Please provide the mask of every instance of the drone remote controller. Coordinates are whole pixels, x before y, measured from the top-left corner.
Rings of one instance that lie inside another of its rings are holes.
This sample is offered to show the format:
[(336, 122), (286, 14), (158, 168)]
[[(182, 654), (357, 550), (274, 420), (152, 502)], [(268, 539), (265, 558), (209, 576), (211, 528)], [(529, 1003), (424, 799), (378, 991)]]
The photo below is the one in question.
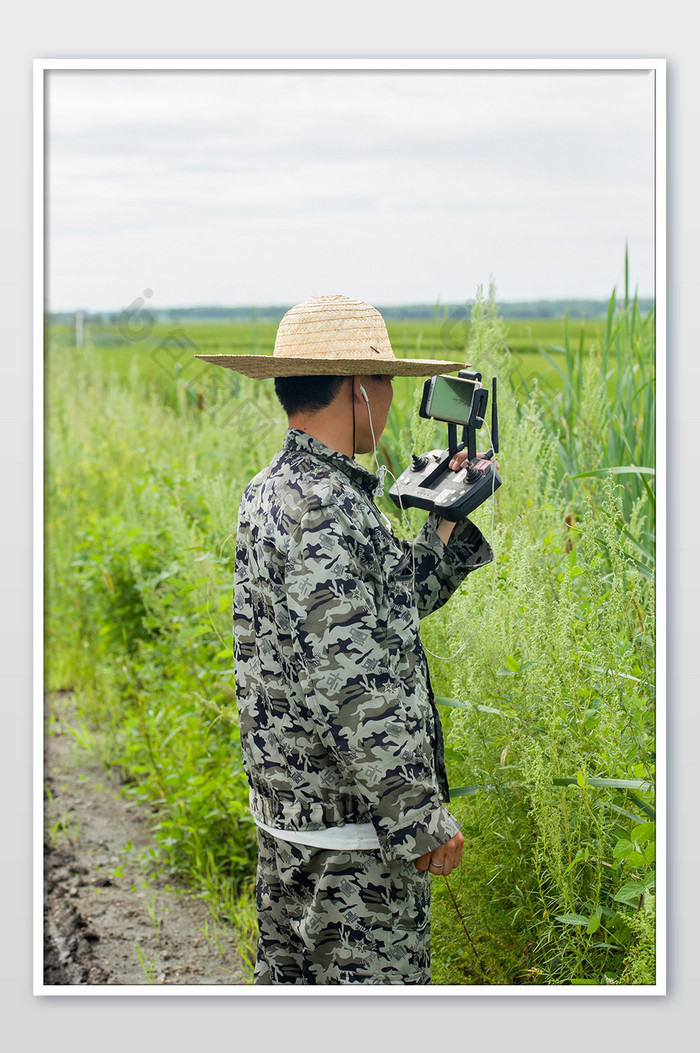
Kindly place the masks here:
[[(413, 454), (411, 463), (389, 490), (389, 495), (398, 507), (416, 507), (438, 512), (444, 519), (459, 522), (491, 496), (501, 486), (501, 478), (492, 459), (498, 451), (498, 432), (496, 378), (492, 378), (491, 438), (494, 447), (482, 455), (476, 454), (476, 431), (482, 426), (489, 394), (481, 384), (481, 374), (461, 369), (457, 378), (444, 376), (430, 378), (426, 381), (419, 415), (448, 422), (448, 450), (435, 449), (420, 455)], [(469, 458), (458, 472), (449, 467), (455, 454), (466, 447)], [(457, 442), (457, 424), (463, 427), (461, 444)]]

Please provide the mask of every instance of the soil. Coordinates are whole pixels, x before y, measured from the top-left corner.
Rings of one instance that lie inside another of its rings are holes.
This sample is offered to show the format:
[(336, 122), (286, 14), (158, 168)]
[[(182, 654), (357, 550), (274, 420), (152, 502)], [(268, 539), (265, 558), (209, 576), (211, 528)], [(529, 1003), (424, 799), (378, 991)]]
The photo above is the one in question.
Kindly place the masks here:
[(63, 691), (47, 699), (44, 756), (45, 815), (44, 828), (44, 985), (239, 985), (247, 983), (236, 948), (236, 929), (213, 917), (205, 901), (166, 872), (155, 869), (148, 814), (124, 796), (117, 775), (101, 766), (96, 751), (79, 744), (68, 728), (76, 723), (74, 698)]

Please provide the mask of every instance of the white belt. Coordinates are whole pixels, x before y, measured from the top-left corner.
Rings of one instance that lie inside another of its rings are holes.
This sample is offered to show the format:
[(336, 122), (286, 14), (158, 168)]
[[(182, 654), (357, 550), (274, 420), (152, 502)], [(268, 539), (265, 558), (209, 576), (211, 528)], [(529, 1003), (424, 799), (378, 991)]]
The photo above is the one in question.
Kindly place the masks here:
[(380, 846), (374, 827), (371, 823), (353, 823), (305, 832), (282, 830), (273, 828), (256, 819), (256, 825), (271, 835), (286, 841), (323, 849), (340, 850), (379, 850)]

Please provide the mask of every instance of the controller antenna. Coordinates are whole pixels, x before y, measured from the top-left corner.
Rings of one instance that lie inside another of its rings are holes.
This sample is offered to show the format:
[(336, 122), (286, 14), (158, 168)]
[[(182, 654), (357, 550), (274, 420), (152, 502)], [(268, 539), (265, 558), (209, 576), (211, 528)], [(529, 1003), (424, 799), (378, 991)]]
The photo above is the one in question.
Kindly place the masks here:
[(492, 379), (492, 402), (491, 425), (491, 434), (492, 446), (494, 453), (498, 453), (499, 449), (498, 421), (497, 406), (497, 379), (494, 375)]

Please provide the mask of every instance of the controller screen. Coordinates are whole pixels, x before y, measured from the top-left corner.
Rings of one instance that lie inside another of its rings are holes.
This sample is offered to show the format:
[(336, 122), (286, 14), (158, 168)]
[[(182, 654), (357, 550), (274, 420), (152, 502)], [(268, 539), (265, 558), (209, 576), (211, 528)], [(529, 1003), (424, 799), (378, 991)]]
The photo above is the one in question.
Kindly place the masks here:
[(461, 378), (449, 377), (440, 375), (435, 377), (427, 411), (431, 417), (444, 421), (459, 424), (465, 424), (469, 421), (470, 409), (473, 395), (476, 385), (474, 381)]

